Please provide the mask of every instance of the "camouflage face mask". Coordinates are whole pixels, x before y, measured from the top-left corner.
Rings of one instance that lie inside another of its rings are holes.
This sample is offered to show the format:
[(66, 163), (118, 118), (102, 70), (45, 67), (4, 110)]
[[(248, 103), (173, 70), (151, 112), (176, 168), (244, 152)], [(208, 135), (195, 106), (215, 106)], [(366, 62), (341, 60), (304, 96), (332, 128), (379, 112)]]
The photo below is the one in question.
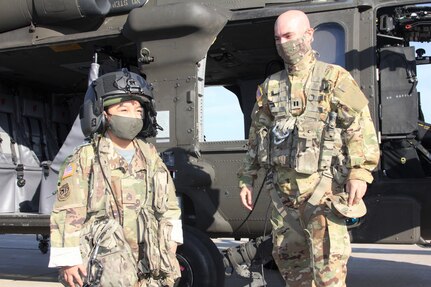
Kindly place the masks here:
[(142, 118), (134, 118), (112, 115), (109, 119), (109, 128), (115, 136), (122, 139), (133, 140), (139, 133), (143, 127), (143, 122)]
[(280, 44), (276, 44), (277, 51), (279, 55), (287, 65), (294, 65), (298, 63), (311, 48), (308, 44), (305, 43), (305, 38), (304, 36), (302, 37), (294, 40), (290, 40), (284, 43)]

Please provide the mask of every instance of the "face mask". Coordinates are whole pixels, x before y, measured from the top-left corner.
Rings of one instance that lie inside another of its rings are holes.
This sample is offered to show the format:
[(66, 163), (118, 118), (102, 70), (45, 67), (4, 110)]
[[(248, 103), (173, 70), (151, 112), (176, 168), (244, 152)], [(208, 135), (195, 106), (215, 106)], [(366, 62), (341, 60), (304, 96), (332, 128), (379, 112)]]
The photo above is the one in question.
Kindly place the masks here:
[(129, 140), (133, 140), (143, 128), (143, 120), (140, 118), (134, 118), (112, 115), (109, 120), (109, 128), (115, 136), (119, 138)]
[(294, 40), (290, 40), (282, 44), (276, 44), (277, 51), (279, 55), (287, 65), (294, 65), (298, 63), (311, 48), (310, 46), (305, 43), (305, 41), (304, 37), (302, 37)]

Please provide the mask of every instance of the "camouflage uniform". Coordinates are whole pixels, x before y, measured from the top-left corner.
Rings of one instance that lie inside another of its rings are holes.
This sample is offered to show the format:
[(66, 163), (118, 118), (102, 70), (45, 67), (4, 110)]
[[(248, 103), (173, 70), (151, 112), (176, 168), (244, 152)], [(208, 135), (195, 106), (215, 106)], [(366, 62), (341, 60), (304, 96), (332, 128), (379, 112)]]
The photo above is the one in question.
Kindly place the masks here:
[[(317, 66), (314, 52), (310, 50), (299, 63), (289, 69), (289, 74), (284, 70), (271, 76), (258, 88), (256, 104), (252, 113), (252, 122), (249, 135), (249, 149), (246, 155), (242, 169), (238, 172), (240, 188), (253, 185), (258, 169), (262, 167), (270, 171), (269, 189), (278, 199), (273, 203), (279, 202), (283, 209), (274, 208), (272, 213), (273, 239), (274, 243), (273, 256), (285, 281), (287, 286), (345, 286), (346, 266), (350, 253), (350, 242), (344, 218), (337, 217), (325, 204), (325, 199), (336, 193), (345, 196), (344, 185), (347, 179), (358, 179), (371, 183), (373, 179), (371, 173), (378, 163), (379, 149), (376, 134), (367, 104), (367, 100), (349, 73), (340, 66), (325, 64), (322, 81), (317, 83), (318, 91), (314, 94), (306, 94), (311, 91), (310, 87), (316, 79), (313, 73)], [(307, 203), (318, 188), (325, 193), (314, 206), (310, 216)], [(321, 142), (331, 117), (336, 118), (330, 140)], [(290, 135), (280, 141), (274, 130)], [(329, 179), (326, 186), (322, 185), (324, 178)]]
[[(70, 255), (67, 266), (82, 264), (79, 254), (80, 234), (85, 224), (104, 214), (119, 221), (122, 225), (124, 236), (130, 247), (136, 264), (141, 257), (139, 240), (142, 236), (138, 226), (138, 215), (144, 210), (151, 214), (151, 220), (178, 222), (180, 217), (180, 211), (175, 193), (175, 188), (168, 171), (154, 147), (150, 144), (138, 139), (133, 140), (135, 153), (130, 163), (117, 153), (111, 140), (101, 136), (98, 147), (102, 171), (95, 155), (95, 150), (92, 144), (82, 145), (66, 162), (64, 168), (60, 174), (57, 197), (51, 217), (51, 253), (54, 248), (57, 254), (63, 252)], [(108, 189), (112, 189), (118, 202), (116, 202)], [(182, 233), (180, 239), (172, 237), (172, 240), (182, 243)], [(148, 286), (143, 280), (140, 286)], [(56, 262), (50, 262), (50, 266), (55, 266)], [(112, 274), (114, 278), (121, 274)], [(153, 282), (151, 286), (160, 286)], [(178, 266), (174, 266), (178, 270)]]

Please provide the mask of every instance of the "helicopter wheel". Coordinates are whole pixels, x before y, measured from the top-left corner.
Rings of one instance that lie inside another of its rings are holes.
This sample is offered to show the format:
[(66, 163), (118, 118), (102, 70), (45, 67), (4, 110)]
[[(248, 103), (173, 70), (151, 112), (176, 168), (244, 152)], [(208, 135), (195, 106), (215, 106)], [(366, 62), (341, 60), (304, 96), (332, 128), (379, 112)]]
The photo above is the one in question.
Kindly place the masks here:
[(224, 287), (224, 267), (221, 254), (215, 245), (206, 234), (195, 228), (188, 226), (184, 226), (184, 243), (178, 247), (177, 254), (177, 258), (180, 264), (181, 276), (182, 276), (178, 284), (178, 287)]

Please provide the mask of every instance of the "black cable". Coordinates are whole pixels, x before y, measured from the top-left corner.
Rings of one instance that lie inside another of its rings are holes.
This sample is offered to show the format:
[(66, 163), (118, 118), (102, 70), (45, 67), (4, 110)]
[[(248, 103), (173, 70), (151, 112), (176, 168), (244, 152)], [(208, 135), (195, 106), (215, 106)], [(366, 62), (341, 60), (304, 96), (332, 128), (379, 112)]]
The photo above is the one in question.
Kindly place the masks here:
[[(265, 176), (263, 181), (258, 192), (258, 194), (254, 203), (254, 205), (255, 207), (257, 203), (264, 185), (268, 176), (270, 170), (268, 169)], [(240, 226), (236, 228), (233, 232), (234, 233), (235, 233), (244, 225), (255, 209), (254, 207), (248, 214), (247, 216), (240, 225)]]

